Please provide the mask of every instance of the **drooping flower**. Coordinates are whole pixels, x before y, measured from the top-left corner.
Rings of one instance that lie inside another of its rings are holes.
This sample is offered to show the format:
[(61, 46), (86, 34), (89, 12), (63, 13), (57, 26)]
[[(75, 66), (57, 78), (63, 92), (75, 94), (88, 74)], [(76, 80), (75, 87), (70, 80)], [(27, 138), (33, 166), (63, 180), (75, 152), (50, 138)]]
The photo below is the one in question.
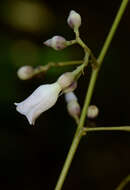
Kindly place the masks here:
[(68, 17), (67, 22), (69, 26), (73, 29), (75, 28), (79, 28), (81, 24), (81, 18), (80, 13), (79, 15), (76, 11), (72, 10), (71, 10)]
[(35, 90), (28, 98), (23, 101), (19, 103), (15, 103), (16, 107), (16, 110), (20, 113), (26, 116), (30, 124), (33, 125), (35, 124), (35, 120), (40, 116), (40, 114), (52, 107), (56, 102), (58, 98), (60, 92), (63, 91), (73, 83), (74, 83), (74, 79), (75, 77), (73, 73), (74, 72), (67, 72), (63, 74), (62, 74), (55, 83), (51, 84), (42, 85)]
[(30, 124), (33, 125), (35, 124), (35, 120), (40, 116), (40, 114), (52, 107), (56, 102), (59, 94), (62, 89), (58, 82), (54, 82), (56, 83), (50, 84), (42, 85), (37, 88), (28, 98), (23, 101), (19, 103), (15, 103), (16, 107), (17, 105), (16, 109), (18, 112), (26, 116)]

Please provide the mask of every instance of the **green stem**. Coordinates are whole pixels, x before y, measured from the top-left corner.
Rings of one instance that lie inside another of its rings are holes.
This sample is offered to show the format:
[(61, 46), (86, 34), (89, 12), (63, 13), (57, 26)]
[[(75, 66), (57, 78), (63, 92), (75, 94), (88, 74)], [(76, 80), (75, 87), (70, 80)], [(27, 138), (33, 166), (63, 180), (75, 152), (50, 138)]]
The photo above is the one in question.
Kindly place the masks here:
[(93, 65), (96, 66), (94, 68), (98, 66), (98, 62), (97, 62), (96, 58), (89, 47), (84, 43), (80, 37), (77, 37), (76, 39), (78, 44), (84, 49), (85, 53), (87, 52), (91, 57)]
[(88, 132), (99, 131), (125, 131), (130, 132), (130, 126), (118, 126), (116, 127), (90, 127), (92, 128), (88, 127), (84, 128), (84, 132)]
[(74, 65), (78, 65), (83, 63), (83, 60), (76, 60), (72, 61), (68, 61), (55, 63), (54, 67), (55, 66), (67, 66)]
[[(81, 132), (83, 128), (86, 116), (87, 110), (91, 100), (94, 88), (98, 73), (99, 69), (99, 67), (96, 67), (96, 69), (93, 69), (93, 70), (90, 81), (87, 93), (85, 100), (85, 101), (81, 115), (81, 116), (78, 127), (75, 134), (69, 151), (65, 162), (62, 170), (55, 188), (55, 190), (61, 190), (62, 187), (66, 177), (72, 161), (74, 157), (75, 153), (77, 149), (82, 136), (82, 132)], [(123, 0), (119, 9), (117, 13), (117, 15), (110, 31), (102, 49), (98, 59), (99, 65), (101, 66), (103, 60), (105, 55), (106, 55), (108, 48), (110, 45), (112, 39), (114, 35), (120, 21), (127, 5), (128, 1), (129, 0)]]
[(83, 64), (82, 64), (75, 69), (72, 73), (74, 74), (72, 75), (75, 75), (77, 79), (78, 79), (83, 72), (84, 68), (87, 67), (87, 66), (89, 62), (89, 55), (86, 51), (84, 59)]
[(109, 32), (109, 34), (106, 39), (101, 52), (98, 59), (99, 64), (101, 65), (104, 58), (106, 54), (112, 40), (115, 33), (117, 29), (119, 24), (124, 12), (125, 12), (125, 10), (127, 6), (129, 0), (122, 0), (121, 6), (120, 7), (118, 11), (115, 19)]
[(47, 64), (43, 66), (38, 66), (40, 67), (35, 68), (33, 76), (39, 74), (39, 73), (48, 71), (51, 67), (59, 67), (66, 66), (79, 65), (83, 63), (83, 60), (73, 60), (75, 61), (70, 61), (60, 62), (54, 63), (56, 62), (50, 62)]
[(70, 40), (72, 41), (68, 41), (67, 40), (66, 45), (69, 46), (73, 45), (77, 43), (76, 40)]
[(127, 183), (130, 182), (130, 175), (127, 176), (127, 177), (123, 179), (123, 180), (115, 190), (123, 190)]

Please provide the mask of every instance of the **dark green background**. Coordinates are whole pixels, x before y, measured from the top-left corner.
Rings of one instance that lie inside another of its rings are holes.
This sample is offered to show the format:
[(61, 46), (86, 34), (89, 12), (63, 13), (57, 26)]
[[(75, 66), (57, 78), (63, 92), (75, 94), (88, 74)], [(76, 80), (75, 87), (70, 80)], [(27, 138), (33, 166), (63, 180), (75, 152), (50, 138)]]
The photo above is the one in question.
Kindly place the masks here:
[[(97, 57), (120, 4), (121, 0), (111, 0), (107, 1), (101, 0), (72, 1), (40, 0), (34, 1), (4, 0), (0, 5), (0, 80), (1, 84), (0, 99), (1, 109), (0, 113), (1, 117), (0, 132), (0, 189), (16, 189), (27, 190), (40, 189), (53, 190), (57, 180), (73, 137), (75, 129), (75, 123), (67, 114), (66, 107), (63, 96), (59, 98), (57, 104), (51, 109), (44, 113), (38, 118), (34, 127), (30, 126), (27, 120), (15, 110), (14, 102), (19, 102), (23, 100), (32, 93), (35, 88), (44, 83), (54, 82), (59, 75), (65, 71), (73, 69), (69, 68), (60, 69), (62, 68), (51, 69), (44, 78), (40, 77), (32, 80), (23, 82), (18, 79), (16, 72), (19, 67), (27, 64), (35, 66), (45, 64), (49, 61), (57, 61), (82, 59), (83, 53), (78, 46), (70, 47), (60, 52), (55, 51), (43, 46), (42, 42), (56, 34), (65, 36), (68, 40), (74, 37), (72, 30), (67, 25), (66, 20), (70, 10), (73, 9), (80, 13), (82, 17), (82, 26), (80, 30), (82, 38), (93, 51)], [(130, 173), (130, 134), (126, 132), (93, 132), (84, 137), (81, 142), (64, 185), (63, 189), (72, 190), (72, 189), (79, 190), (85, 189), (90, 190), (113, 190), (119, 184), (122, 179)], [(92, 100), (92, 104), (96, 104), (100, 110), (99, 116), (95, 121), (97, 126), (130, 125), (130, 21), (130, 4), (129, 4), (115, 36), (111, 46), (104, 60), (96, 86)], [(85, 76), (80, 78), (76, 93), (82, 107), (89, 80), (90, 74), (90, 68), (85, 72)], [(35, 6), (39, 6), (42, 12), (35, 10)], [(37, 15), (40, 20), (38, 24), (36, 19)], [(30, 10), (33, 4), (33, 11)], [(31, 21), (33, 28), (29, 24)], [(130, 185), (125, 188), (130, 189)], [(21, 19), (15, 22), (20, 17)], [(30, 19), (28, 23), (26, 21)]]

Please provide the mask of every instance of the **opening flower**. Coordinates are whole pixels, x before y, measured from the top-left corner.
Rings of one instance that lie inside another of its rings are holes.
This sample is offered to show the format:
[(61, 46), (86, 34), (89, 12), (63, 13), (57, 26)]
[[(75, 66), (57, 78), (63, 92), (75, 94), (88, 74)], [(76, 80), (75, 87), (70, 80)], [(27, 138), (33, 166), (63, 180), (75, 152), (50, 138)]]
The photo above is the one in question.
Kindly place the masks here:
[(74, 83), (74, 76), (73, 72), (67, 72), (63, 74), (62, 74), (55, 83), (51, 84), (42, 85), (35, 90), (28, 98), (23, 101), (19, 103), (15, 103), (16, 107), (16, 110), (20, 113), (26, 116), (30, 124), (33, 125), (35, 124), (35, 120), (40, 116), (40, 114), (52, 107), (56, 102), (58, 98), (60, 92), (63, 91), (72, 84)]
[(23, 101), (19, 103), (15, 103), (16, 107), (17, 105), (16, 109), (18, 112), (26, 116), (30, 124), (33, 125), (35, 124), (35, 120), (40, 116), (40, 114), (52, 107), (56, 102), (58, 98), (59, 94), (62, 89), (58, 82), (54, 82), (56, 83), (50, 84), (42, 85), (37, 88), (28, 98)]

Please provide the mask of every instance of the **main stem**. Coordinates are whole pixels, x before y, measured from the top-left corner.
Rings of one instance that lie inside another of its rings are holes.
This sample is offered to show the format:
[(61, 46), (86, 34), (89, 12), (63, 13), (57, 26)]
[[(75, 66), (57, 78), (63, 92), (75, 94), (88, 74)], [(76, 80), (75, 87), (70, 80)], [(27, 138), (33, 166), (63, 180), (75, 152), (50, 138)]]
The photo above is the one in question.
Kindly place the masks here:
[(102, 49), (98, 58), (99, 67), (93, 69), (89, 85), (85, 100), (79, 123), (78, 127), (75, 134), (69, 151), (65, 162), (62, 170), (55, 188), (55, 190), (61, 190), (69, 169), (74, 156), (77, 149), (82, 136), (82, 131), (84, 124), (88, 107), (90, 103), (92, 96), (94, 88), (98, 74), (99, 70), (104, 58), (111, 43), (113, 37), (121, 19), (128, 3), (128, 0), (122, 0), (122, 2), (111, 28), (109, 33), (106, 39)]
[(130, 175), (129, 175), (124, 179), (123, 180), (115, 190), (123, 190), (124, 188), (127, 184), (128, 183), (130, 182)]

